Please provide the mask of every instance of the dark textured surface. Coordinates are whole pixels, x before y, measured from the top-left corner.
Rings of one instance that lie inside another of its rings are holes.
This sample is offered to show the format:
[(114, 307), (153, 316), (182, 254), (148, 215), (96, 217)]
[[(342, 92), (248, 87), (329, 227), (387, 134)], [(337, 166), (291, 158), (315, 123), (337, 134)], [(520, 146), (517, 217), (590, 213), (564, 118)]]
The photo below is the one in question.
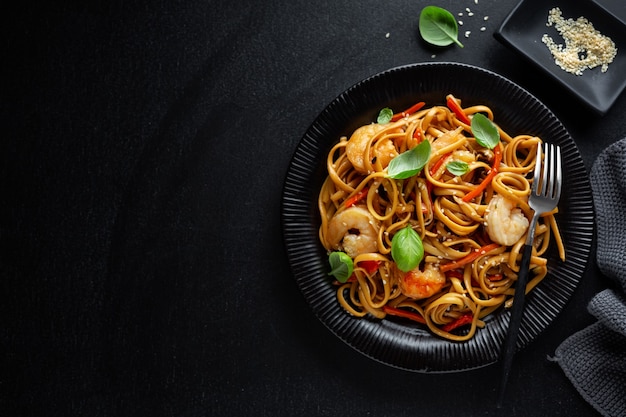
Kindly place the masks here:
[[(25, 3), (3, 14), (0, 161), (0, 348), (0, 414), (17, 416), (390, 415), (589, 415), (593, 411), (550, 357), (564, 339), (595, 320), (585, 309), (592, 296), (609, 285), (593, 262), (569, 304), (555, 322), (515, 359), (506, 408), (494, 409), (499, 369), (496, 365), (460, 374), (424, 375), (394, 369), (362, 356), (332, 335), (315, 317), (297, 287), (287, 263), (280, 226), (280, 204), (283, 179), (295, 147), (311, 122), (334, 97), (356, 82), (385, 69), (414, 62), (455, 61), (477, 65), (502, 74), (536, 95), (559, 117), (578, 145), (588, 169), (601, 150), (626, 134), (626, 96), (622, 95), (605, 117), (598, 117), (493, 38), (493, 31), (515, 5), (515, 1), (439, 2), (454, 13), (472, 7), (478, 20), (465, 19), (463, 30), (473, 30), (464, 47), (433, 49), (422, 42), (417, 31), (419, 11), (428, 3), (403, 1), (390, 4), (368, 1), (199, 2), (194, 0), (146, 3), (113, 1), (58, 5)], [(603, 0), (626, 16), (621, 2)]]
[(588, 307), (589, 312), (597, 318), (599, 322), (571, 336), (557, 348), (556, 359), (582, 395), (606, 416), (621, 416), (626, 414), (626, 352), (626, 253), (624, 249), (624, 234), (620, 231), (626, 228), (626, 223), (623, 214), (626, 209), (626, 191), (624, 185), (626, 170), (624, 166), (626, 152), (626, 139), (621, 139), (603, 151), (594, 163), (591, 170), (590, 179), (593, 189), (598, 222), (597, 233), (598, 238), (597, 259), (598, 268), (614, 283), (613, 288), (608, 288), (593, 297)]

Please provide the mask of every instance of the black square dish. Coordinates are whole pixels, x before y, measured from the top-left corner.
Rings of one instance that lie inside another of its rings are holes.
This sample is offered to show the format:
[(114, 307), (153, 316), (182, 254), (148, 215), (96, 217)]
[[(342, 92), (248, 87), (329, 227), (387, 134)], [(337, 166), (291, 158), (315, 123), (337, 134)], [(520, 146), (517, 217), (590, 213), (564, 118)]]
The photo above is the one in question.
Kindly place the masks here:
[[(494, 35), (497, 40), (526, 57), (594, 110), (601, 115), (605, 114), (626, 87), (626, 26), (614, 15), (591, 0), (570, 1), (566, 0), (522, 0), (511, 12)], [(617, 54), (609, 65), (607, 72), (602, 72), (600, 66), (590, 69), (585, 69), (581, 76), (567, 72), (557, 65), (549, 49), (542, 41), (542, 35), (547, 34), (558, 44), (565, 44), (564, 40), (555, 27), (547, 25), (549, 11), (556, 7), (560, 8), (563, 18), (575, 20), (583, 16), (603, 35), (610, 37), (617, 48)]]

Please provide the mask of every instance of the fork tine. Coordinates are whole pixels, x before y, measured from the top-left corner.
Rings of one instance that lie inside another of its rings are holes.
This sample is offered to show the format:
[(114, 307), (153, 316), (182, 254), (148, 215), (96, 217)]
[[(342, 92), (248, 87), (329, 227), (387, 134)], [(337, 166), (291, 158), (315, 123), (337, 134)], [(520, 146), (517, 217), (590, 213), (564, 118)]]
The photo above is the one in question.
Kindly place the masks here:
[(543, 159), (545, 164), (542, 172), (541, 191), (536, 194), (543, 195), (548, 195), (551, 191), (549, 189), (550, 185), (550, 175), (554, 170), (554, 162), (552, 158), (551, 145), (545, 142), (544, 147), (544, 154)]
[(554, 198), (559, 199), (561, 194), (562, 176), (562, 165), (561, 150), (559, 146), (557, 144), (556, 149), (556, 188), (554, 194)]
[(539, 186), (541, 175), (542, 162), (543, 158), (542, 153), (542, 148), (540, 144), (537, 147), (537, 154), (535, 160), (536, 162), (531, 190), (532, 193), (539, 194), (540, 190)]
[(548, 175), (550, 171), (550, 145), (544, 142), (543, 147), (543, 151), (541, 157), (537, 156), (537, 161), (541, 161), (541, 176), (538, 184), (537, 185), (537, 191), (534, 193), (539, 196), (546, 195), (546, 188), (548, 185)]

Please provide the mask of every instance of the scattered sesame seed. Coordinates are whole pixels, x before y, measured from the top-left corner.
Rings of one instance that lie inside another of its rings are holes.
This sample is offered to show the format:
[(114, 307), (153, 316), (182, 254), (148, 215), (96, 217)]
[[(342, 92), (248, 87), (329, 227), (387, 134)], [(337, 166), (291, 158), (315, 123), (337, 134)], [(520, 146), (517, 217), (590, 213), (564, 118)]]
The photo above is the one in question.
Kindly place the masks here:
[(471, 32), (472, 31), (466, 31), (464, 35), (465, 35), (466, 39), (467, 38), (470, 36)]
[(458, 23), (461, 27), (463, 25), (463, 21), (459, 20)]
[(474, 4), (478, 4), (478, 1), (480, 0), (474, 0)]
[(489, 16), (484, 16), (483, 19), (485, 21), (487, 21), (489, 18)]
[(385, 38), (389, 38), (390, 37), (390, 33), (388, 31), (385, 36), (387, 37)]
[(468, 13), (472, 11), (468, 8), (464, 9), (467, 11), (465, 12), (469, 12)]
[(485, 28), (484, 26), (480, 28), (480, 31), (485, 31), (486, 30), (486, 26)]
[(474, 13), (473, 12), (469, 12), (468, 15), (469, 17), (470, 15), (470, 17), (474, 15)]

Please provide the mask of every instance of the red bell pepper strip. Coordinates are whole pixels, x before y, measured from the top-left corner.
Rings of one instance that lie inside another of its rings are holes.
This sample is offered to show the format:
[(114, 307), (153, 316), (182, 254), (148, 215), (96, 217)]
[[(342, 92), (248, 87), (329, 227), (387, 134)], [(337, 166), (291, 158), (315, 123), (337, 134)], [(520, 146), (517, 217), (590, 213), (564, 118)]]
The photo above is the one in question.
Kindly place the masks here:
[(494, 162), (486, 177), (484, 179), (477, 187), (463, 197), (462, 201), (466, 202), (470, 201), (481, 193), (492, 181), (495, 176), (498, 172), (502, 157), (502, 151), (499, 143), (494, 148)]
[(381, 262), (382, 261), (372, 260), (366, 260), (358, 262), (358, 266), (363, 268), (369, 274), (371, 274), (377, 271)]
[(458, 119), (462, 122), (468, 125), (471, 125), (471, 122), (469, 118), (460, 106), (457, 100), (452, 94), (448, 94), (446, 98), (447, 107), (452, 110)]
[[(373, 260), (368, 260), (364, 261), (358, 262), (358, 266), (366, 270), (367, 273), (371, 274), (377, 271), (381, 261)], [(354, 273), (345, 281), (348, 283), (355, 282), (357, 279)], [(334, 281), (334, 285), (342, 285), (345, 284), (338, 281)]]
[(345, 201), (345, 207), (348, 208), (354, 205), (367, 196), (369, 190), (370, 189), (366, 187)]
[(472, 323), (473, 319), (473, 315), (470, 313), (466, 313), (449, 323), (443, 326), (441, 329), (446, 332), (450, 332), (462, 326)]
[(420, 109), (425, 105), (425, 102), (418, 102), (406, 110), (399, 113), (394, 114), (391, 119), (392, 122), (399, 120), (404, 117), (408, 116), (416, 112)]
[(484, 254), (501, 246), (496, 243), (492, 243), (475, 250), (464, 257), (455, 261), (444, 264), (440, 266), (440, 271), (444, 273), (451, 270), (459, 268), (467, 264), (472, 262), (479, 257)]
[(405, 310), (385, 305), (382, 310), (387, 314), (405, 318), (424, 324), (426, 323), (425, 319), (418, 313)]
[(416, 139), (419, 145), (423, 139), (421, 132), (421, 130), (418, 125), (414, 131), (413, 134), (413, 139)]

